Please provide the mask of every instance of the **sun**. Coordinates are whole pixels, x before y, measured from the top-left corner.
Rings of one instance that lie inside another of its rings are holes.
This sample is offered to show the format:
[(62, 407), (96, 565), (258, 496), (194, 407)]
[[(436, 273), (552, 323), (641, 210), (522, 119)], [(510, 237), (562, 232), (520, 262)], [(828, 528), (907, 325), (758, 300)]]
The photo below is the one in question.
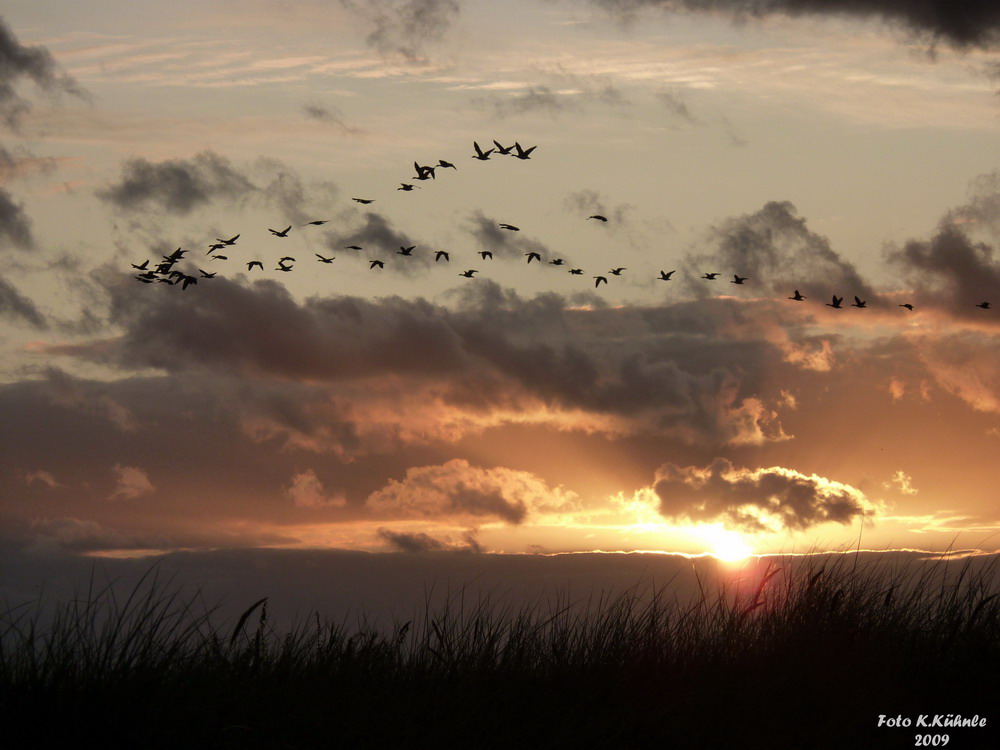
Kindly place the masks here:
[(746, 558), (753, 554), (753, 550), (747, 541), (745, 535), (725, 528), (720, 524), (713, 524), (699, 527), (698, 532), (702, 537), (709, 547), (709, 554), (721, 561), (728, 562), (737, 562)]

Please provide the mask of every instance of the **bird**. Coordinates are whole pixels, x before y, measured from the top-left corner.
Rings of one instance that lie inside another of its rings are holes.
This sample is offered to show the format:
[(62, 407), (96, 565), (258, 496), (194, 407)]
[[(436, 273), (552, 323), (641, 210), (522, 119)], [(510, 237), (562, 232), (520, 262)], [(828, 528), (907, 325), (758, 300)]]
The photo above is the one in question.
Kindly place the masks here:
[(589, 221), (589, 219), (593, 219), (598, 220), (602, 222), (606, 222), (608, 221), (607, 217), (604, 216), (599, 214), (595, 214), (587, 217)]
[(316, 257), (318, 258), (320, 262), (328, 264), (332, 262), (335, 258), (335, 256), (328, 258), (321, 255), (315, 252)]
[(990, 303), (988, 302), (983, 302), (976, 305), (974, 306), (984, 309), (990, 309)]
[(251, 261), (246, 264), (247, 266), (247, 270), (250, 271), (255, 266), (263, 270), (263, 265), (261, 261)]
[(608, 282), (606, 277), (602, 276), (596, 276), (592, 278), (596, 278), (595, 284), (595, 288), (598, 287), (601, 282), (603, 282), (607, 285)]
[(802, 301), (807, 298), (801, 294), (799, 290), (795, 289), (794, 292), (794, 296), (787, 298), (795, 301)]
[(397, 252), (397, 254), (407, 256), (411, 256), (412, 252), (415, 248), (415, 246), (403, 247), (405, 246), (400, 246), (400, 251)]
[(865, 308), (867, 303), (859, 298), (860, 297), (854, 296), (855, 302), (851, 305), (852, 307)]
[(295, 262), (296, 258), (289, 256), (285, 256), (278, 260), (279, 263), (283, 263), (286, 261), (290, 261)]
[(384, 263), (380, 260), (370, 260), (370, 270), (376, 268), (376, 267), (380, 268), (384, 268)]
[(397, 188), (397, 190), (407, 191), (411, 191), (418, 187), (408, 183), (401, 183), (400, 187)]
[(844, 298), (833, 295), (831, 303), (826, 303), (826, 305), (836, 309), (841, 309), (841, 304)]
[(199, 272), (201, 273), (203, 278), (212, 278), (216, 276), (216, 272), (212, 272), (210, 273), (203, 270), (199, 268)]
[(305, 223), (301, 226), (314, 225), (322, 225), (326, 223), (330, 220), (314, 220)]
[(139, 275), (133, 277), (139, 281), (147, 284), (152, 283), (157, 279), (153, 278), (149, 278)]
[(504, 147), (497, 141), (494, 138), (493, 142), (496, 147), (497, 153), (501, 155), (510, 155), (512, 150), (515, 146)]
[(355, 197), (351, 199), (360, 204), (367, 205), (373, 203), (375, 199), (371, 199), (357, 198)]
[(290, 224), (286, 229), (279, 231), (270, 228), (267, 230), (275, 236), (280, 237), (287, 237), (288, 231), (292, 228)]
[(149, 260), (147, 259), (141, 264), (131, 264), (134, 269), (146, 271), (148, 267)]
[(504, 223), (500, 223), (499, 226), (502, 229), (513, 231), (520, 231), (519, 227), (510, 224)]
[(569, 270), (569, 273), (573, 275), (580, 275), (584, 274), (582, 269), (575, 268)]
[(164, 260), (169, 262), (178, 260), (182, 258), (186, 251), (179, 248), (173, 252), (169, 255), (163, 256)]
[(450, 258), (449, 253), (445, 251), (440, 250), (435, 252), (435, 263), (443, 258), (446, 262), (450, 262)]
[(553, 260), (549, 261), (549, 264), (553, 265), (557, 265), (557, 266), (566, 264), (564, 260), (560, 258), (558, 258)]
[(351, 245), (349, 246), (345, 246), (345, 249), (360, 250), (364, 249), (363, 248), (359, 246), (355, 245)]
[(210, 245), (208, 250), (206, 254), (210, 254), (214, 251), (219, 250), (227, 246), (223, 243), (220, 242)]
[(734, 274), (734, 279), (730, 283), (741, 285), (750, 277), (741, 277)]
[(700, 278), (710, 280), (715, 280), (719, 273), (717, 272), (707, 272)]
[(182, 290), (184, 290), (190, 285), (197, 284), (197, 278), (190, 276), (186, 275), (182, 275), (181, 280), (182, 286)]
[(483, 161), (488, 160), (491, 153), (495, 150), (491, 148), (484, 152), (480, 147), (477, 142), (474, 141), (474, 146), (476, 153), (470, 158), (475, 158)]
[(525, 150), (521, 147), (519, 143), (515, 142), (514, 147), (518, 153), (512, 154), (519, 159), (526, 160), (530, 158), (530, 154), (537, 146), (532, 146)]
[(484, 260), (487, 259), (493, 260), (493, 255), (491, 251), (480, 251), (479, 253)]
[(227, 240), (222, 239), (220, 238), (216, 238), (216, 241), (225, 245), (233, 245), (236, 241), (241, 235), (237, 233), (237, 235)]
[(529, 265), (532, 260), (541, 260), (540, 255), (536, 252), (530, 252), (526, 254)]
[(419, 180), (436, 179), (435, 172), (436, 167), (430, 166), (421, 166), (415, 160), (414, 167), (417, 173), (417, 176), (411, 179)]
[(470, 269), (458, 275), (468, 278), (473, 278), (473, 274), (479, 272), (475, 269)]
[(670, 281), (672, 274), (676, 272), (673, 270), (669, 272), (665, 272), (661, 270), (659, 276), (659, 280)]
[(294, 269), (290, 266), (285, 265), (280, 262), (279, 261), (279, 265), (273, 270), (276, 270), (284, 272), (288, 272)]
[(902, 304), (897, 305), (904, 308), (905, 308), (910, 311), (914, 311), (914, 305), (913, 305), (909, 303), (904, 303)]
[(210, 260), (228, 260), (228, 256), (219, 254), (211, 256), (210, 255)]
[(619, 267), (619, 268), (612, 269), (607, 273), (609, 273), (616, 276), (620, 276), (622, 271), (628, 269)]
[(437, 166), (443, 168), (451, 168), (457, 171), (457, 167), (452, 163), (451, 163), (440, 158)]

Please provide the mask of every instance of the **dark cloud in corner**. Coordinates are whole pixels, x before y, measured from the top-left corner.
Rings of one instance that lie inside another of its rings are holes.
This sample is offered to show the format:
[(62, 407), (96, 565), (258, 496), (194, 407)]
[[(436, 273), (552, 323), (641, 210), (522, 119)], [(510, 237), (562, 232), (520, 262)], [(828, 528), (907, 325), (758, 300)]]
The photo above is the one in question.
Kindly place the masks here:
[(21, 116), (30, 109), (30, 103), (16, 93), (16, 84), (23, 79), (29, 79), (38, 87), (49, 94), (68, 93), (81, 97), (86, 97), (85, 93), (68, 74), (61, 72), (50, 52), (42, 46), (23, 46), (8, 25), (0, 17), (0, 116), (10, 128), (16, 127)]
[(727, 458), (717, 458), (707, 467), (680, 467), (670, 462), (658, 469), (653, 489), (659, 500), (661, 513), (667, 518), (697, 522), (722, 522), (727, 526), (753, 532), (771, 530), (802, 530), (823, 522), (849, 524), (856, 519), (874, 515), (875, 507), (860, 490), (846, 484), (780, 467), (758, 469), (736, 468)]
[(614, 16), (629, 20), (637, 11), (649, 8), (669, 13), (689, 12), (698, 13), (725, 13), (741, 21), (751, 18), (763, 18), (774, 15), (797, 16), (847, 16), (867, 20), (880, 21), (906, 29), (919, 39), (935, 44), (942, 41), (957, 49), (973, 48), (992, 49), (1000, 45), (1000, 4), (983, 0), (588, 0)]
[(34, 247), (34, 240), (31, 228), (31, 221), (25, 212), (21, 204), (16, 203), (12, 195), (0, 186), (0, 237), (5, 237), (12, 246), (22, 249), (30, 249)]
[(236, 169), (229, 160), (211, 151), (204, 151), (189, 159), (174, 159), (153, 163), (141, 157), (130, 159), (123, 165), (121, 181), (96, 192), (99, 198), (125, 211), (145, 211), (151, 204), (176, 215), (184, 215), (221, 197), (236, 200), (253, 193), (257, 190), (247, 177)]
[(48, 327), (47, 321), (32, 301), (19, 292), (14, 286), (0, 277), (0, 316), (23, 321), (39, 329), (44, 329)]
[(440, 41), (450, 29), (460, 11), (460, 3), (456, 0), (340, 0), (344, 7), (367, 20), (373, 28), (366, 38), (366, 43), (386, 56), (399, 56), (410, 62), (423, 62), (427, 43)]

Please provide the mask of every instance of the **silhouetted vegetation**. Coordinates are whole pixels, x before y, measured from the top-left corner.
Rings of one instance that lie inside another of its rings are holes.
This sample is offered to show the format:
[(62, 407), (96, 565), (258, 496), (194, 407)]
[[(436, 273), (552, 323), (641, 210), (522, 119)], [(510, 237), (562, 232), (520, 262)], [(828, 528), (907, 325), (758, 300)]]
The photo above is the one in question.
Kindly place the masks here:
[(987, 727), (930, 730), (950, 734), (951, 748), (995, 747), (1000, 720), (1000, 602), (995, 560), (942, 561), (909, 568), (856, 564), (849, 554), (836, 558), (761, 561), (751, 566), (740, 585), (706, 582), (699, 597), (680, 602), (668, 587), (576, 602), (516, 607), (485, 598), (471, 602), (460, 592), (439, 609), (386, 630), (326, 622), (318, 614), (281, 633), (269, 624), (266, 599), (253, 603), (236, 622), (216, 623), (198, 596), (184, 598), (159, 582), (154, 569), (125, 601), (104, 587), (65, 604), (44, 629), (32, 607), (14, 607), (0, 617), (0, 713), (9, 747), (59, 747), (94, 738), (104, 747), (340, 748), (405, 746), (747, 748), (912, 747), (917, 730), (877, 728), (878, 715), (958, 714), (987, 716)]

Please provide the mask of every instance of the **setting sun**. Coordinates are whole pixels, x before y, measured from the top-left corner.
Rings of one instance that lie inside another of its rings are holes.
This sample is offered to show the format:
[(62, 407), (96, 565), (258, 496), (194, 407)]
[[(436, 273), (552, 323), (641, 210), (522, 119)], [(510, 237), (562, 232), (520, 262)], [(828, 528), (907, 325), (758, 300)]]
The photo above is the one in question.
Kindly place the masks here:
[(747, 543), (745, 534), (724, 528), (721, 524), (713, 524), (696, 528), (697, 533), (705, 543), (709, 554), (721, 561), (728, 562), (740, 561), (753, 554), (753, 548)]

